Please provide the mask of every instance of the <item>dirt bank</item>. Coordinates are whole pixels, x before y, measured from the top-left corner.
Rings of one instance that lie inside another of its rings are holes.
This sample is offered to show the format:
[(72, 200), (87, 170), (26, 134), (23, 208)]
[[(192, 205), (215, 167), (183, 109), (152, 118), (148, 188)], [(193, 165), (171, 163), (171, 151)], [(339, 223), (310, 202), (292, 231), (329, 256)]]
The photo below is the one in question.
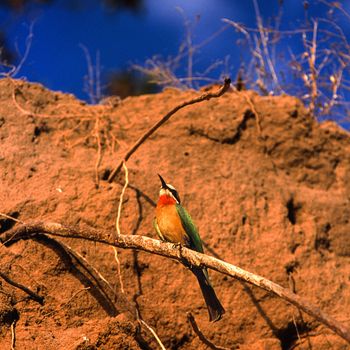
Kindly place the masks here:
[[(208, 253), (291, 288), (346, 325), (350, 319), (350, 182), (350, 134), (330, 122), (320, 124), (307, 114), (300, 101), (292, 97), (261, 97), (251, 91), (247, 93), (254, 105), (258, 119), (242, 93), (229, 92), (220, 98), (188, 107), (177, 114), (151, 137), (128, 162), (129, 186), (125, 193), (121, 221), (121, 233), (155, 236), (151, 225), (160, 184), (157, 172), (178, 189), (183, 202), (197, 223)], [(70, 240), (63, 241), (85, 258), (112, 284), (119, 296), (114, 308), (109, 308), (87, 280), (77, 272), (74, 262), (47, 241), (38, 239), (19, 242), (8, 248), (0, 247), (1, 271), (45, 298), (43, 306), (0, 278), (0, 349), (9, 349), (11, 345), (11, 325), (15, 319), (16, 349), (156, 349), (157, 345), (151, 333), (143, 328), (140, 333), (134, 311), (136, 306), (142, 318), (155, 330), (167, 349), (208, 349), (194, 332), (187, 318), (187, 312), (192, 313), (205, 336), (218, 346), (234, 349), (311, 349), (348, 349), (346, 342), (293, 307), (263, 291), (213, 272), (210, 277), (227, 314), (219, 323), (209, 323), (206, 309), (194, 276), (180, 264), (145, 253), (119, 250), (118, 254), (124, 291), (123, 297), (113, 249), (89, 242)], [(105, 180), (123, 154), (142, 133), (174, 106), (199, 94), (193, 91), (166, 90), (159, 94), (128, 98), (122, 101), (112, 97), (99, 106), (89, 106), (70, 95), (50, 91), (36, 84), (4, 79), (0, 81), (0, 211), (24, 221), (43, 220), (114, 230), (119, 198), (124, 181), (123, 171), (112, 185)], [(11, 220), (0, 218), (0, 231), (4, 232), (13, 225)]]

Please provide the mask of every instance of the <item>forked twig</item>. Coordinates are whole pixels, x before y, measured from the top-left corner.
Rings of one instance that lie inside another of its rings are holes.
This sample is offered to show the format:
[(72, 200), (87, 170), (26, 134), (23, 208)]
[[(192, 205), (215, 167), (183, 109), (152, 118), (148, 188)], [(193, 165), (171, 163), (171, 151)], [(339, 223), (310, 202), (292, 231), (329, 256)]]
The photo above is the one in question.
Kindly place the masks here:
[(46, 233), (50, 235), (71, 238), (83, 239), (125, 249), (136, 249), (170, 258), (194, 266), (203, 267), (205, 266), (216, 271), (249, 283), (274, 294), (297, 307), (323, 324), (350, 343), (350, 330), (315, 306), (305, 299), (285, 288), (263, 277), (244, 270), (236, 266), (210, 256), (202, 254), (187, 248), (183, 247), (180, 254), (179, 249), (174, 248), (174, 244), (164, 242), (144, 236), (134, 235), (120, 235), (115, 238), (107, 231), (88, 228), (81, 229), (65, 226), (57, 223), (43, 222), (34, 222), (23, 225), (19, 225), (5, 232), (0, 239), (8, 245), (14, 244), (17, 240), (34, 238)]
[(229, 348), (218, 346), (214, 344), (204, 336), (204, 335), (199, 328), (195, 319), (192, 313), (188, 313), (187, 316), (188, 319), (192, 327), (192, 328), (202, 342), (206, 345), (211, 349), (216, 350), (229, 350)]
[(148, 138), (173, 115), (179, 110), (189, 105), (190, 105), (222, 96), (226, 92), (227, 92), (230, 86), (231, 82), (230, 78), (226, 78), (222, 87), (216, 92), (208, 92), (201, 95), (200, 96), (184, 102), (176, 106), (151, 127), (148, 131), (141, 136), (135, 143), (126, 153), (123, 158), (115, 169), (111, 173), (108, 179), (108, 182), (111, 183), (122, 168), (123, 162), (127, 162), (127, 161), (135, 151), (139, 148), (141, 144), (145, 142), (147, 138)]

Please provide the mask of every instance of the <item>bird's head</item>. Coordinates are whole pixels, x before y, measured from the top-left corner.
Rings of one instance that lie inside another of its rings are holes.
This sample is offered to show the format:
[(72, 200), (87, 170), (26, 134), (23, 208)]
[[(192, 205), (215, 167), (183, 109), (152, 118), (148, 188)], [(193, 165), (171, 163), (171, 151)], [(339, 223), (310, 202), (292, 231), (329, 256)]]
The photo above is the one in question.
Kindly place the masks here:
[(162, 203), (167, 204), (176, 204), (174, 203), (180, 204), (180, 198), (178, 193), (176, 189), (171, 185), (166, 183), (164, 179), (158, 174), (159, 177), (161, 182), (161, 186), (159, 194), (159, 199)]

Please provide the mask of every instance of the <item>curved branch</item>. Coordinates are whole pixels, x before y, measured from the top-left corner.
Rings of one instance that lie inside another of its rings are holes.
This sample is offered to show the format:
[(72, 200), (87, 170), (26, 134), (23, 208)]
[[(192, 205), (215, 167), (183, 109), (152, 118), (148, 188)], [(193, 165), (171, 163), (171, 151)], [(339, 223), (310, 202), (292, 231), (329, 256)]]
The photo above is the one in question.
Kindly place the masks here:
[(141, 136), (135, 143), (126, 153), (123, 158), (115, 169), (111, 173), (108, 179), (108, 182), (111, 183), (122, 168), (123, 163), (127, 161), (131, 156), (139, 147), (149, 137), (174, 114), (179, 110), (186, 106), (201, 102), (206, 100), (210, 100), (212, 98), (217, 98), (221, 96), (229, 89), (231, 82), (230, 78), (226, 78), (222, 87), (216, 92), (208, 92), (203, 94), (198, 97), (184, 102), (176, 106), (151, 127), (148, 131)]
[(213, 257), (202, 254), (181, 246), (179, 247), (171, 243), (167, 243), (144, 236), (134, 235), (119, 235), (114, 239), (111, 232), (89, 228), (84, 229), (68, 227), (57, 223), (41, 222), (34, 222), (25, 224), (19, 225), (5, 232), (0, 238), (0, 242), (8, 246), (22, 239), (31, 239), (38, 235), (45, 233), (50, 235), (68, 238), (75, 238), (88, 240), (125, 249), (136, 249), (170, 258), (190, 265), (201, 267), (205, 266), (224, 274), (249, 283), (276, 295), (299, 308), (332, 330), (350, 344), (350, 330), (345, 327), (305, 299), (285, 288), (265, 278), (244, 270), (238, 267)]

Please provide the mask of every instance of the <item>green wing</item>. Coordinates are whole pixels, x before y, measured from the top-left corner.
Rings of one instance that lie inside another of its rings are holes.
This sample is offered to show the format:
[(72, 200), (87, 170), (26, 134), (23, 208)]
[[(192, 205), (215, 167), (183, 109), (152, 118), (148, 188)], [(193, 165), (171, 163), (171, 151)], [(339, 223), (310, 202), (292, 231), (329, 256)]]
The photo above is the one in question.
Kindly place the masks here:
[(179, 214), (182, 224), (182, 225), (190, 239), (190, 248), (201, 253), (203, 253), (203, 249), (202, 242), (197, 229), (186, 209), (179, 204), (176, 204), (176, 209), (178, 214)]

